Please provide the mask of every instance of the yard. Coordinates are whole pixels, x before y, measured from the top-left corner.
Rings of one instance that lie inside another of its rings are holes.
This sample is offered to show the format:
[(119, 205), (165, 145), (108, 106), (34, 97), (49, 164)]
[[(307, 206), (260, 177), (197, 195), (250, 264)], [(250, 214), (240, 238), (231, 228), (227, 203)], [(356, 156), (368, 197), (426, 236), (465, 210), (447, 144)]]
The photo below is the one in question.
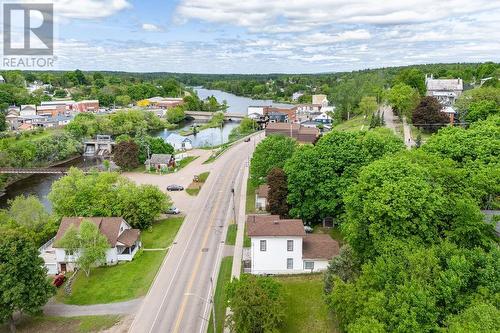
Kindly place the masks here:
[(288, 333), (296, 333), (327, 332), (338, 333), (339, 330), (323, 299), (323, 274), (309, 274), (303, 275), (273, 277), (282, 284), (285, 301), (285, 322), (280, 331)]
[(336, 124), (333, 128), (334, 130), (345, 131), (351, 131), (368, 130), (370, 123), (370, 117), (364, 118), (364, 115), (358, 115), (337, 125)]
[(339, 227), (329, 228), (324, 228), (319, 225), (315, 225), (313, 233), (318, 234), (329, 234), (331, 238), (338, 241), (339, 242), (339, 246), (343, 246), (344, 240), (343, 236)]
[[(99, 332), (109, 328), (116, 324), (120, 320), (120, 316), (112, 315), (105, 316), (94, 316), (72, 317), (58, 317), (40, 316), (30, 317), (26, 316), (17, 322), (17, 333), (31, 333), (35, 332), (54, 333), (82, 333)], [(9, 332), (8, 326), (4, 325), (0, 327), (0, 333)]]
[[(215, 306), (217, 333), (222, 333), (223, 331), (225, 315), (226, 311), (225, 302), (226, 293), (225, 288), (226, 284), (230, 281), (231, 277), (231, 273), (233, 260), (233, 257), (226, 257), (222, 259), (217, 282), (214, 300)], [(207, 333), (213, 333), (213, 320), (211, 314)]]
[(172, 243), (178, 230), (182, 224), (183, 218), (176, 217), (160, 221), (154, 224), (152, 230), (142, 232), (143, 247), (147, 249), (157, 249), (153, 251), (141, 251), (137, 253), (133, 261), (124, 263), (109, 267), (101, 267), (93, 269), (89, 277), (87, 277), (81, 272), (79, 272), (72, 286), (72, 294), (69, 296), (65, 295), (64, 288), (59, 288), (57, 296), (58, 301), (69, 304), (82, 305), (109, 303), (123, 301), (133, 299), (142, 296), (146, 294), (160, 266), (167, 251), (166, 248)]

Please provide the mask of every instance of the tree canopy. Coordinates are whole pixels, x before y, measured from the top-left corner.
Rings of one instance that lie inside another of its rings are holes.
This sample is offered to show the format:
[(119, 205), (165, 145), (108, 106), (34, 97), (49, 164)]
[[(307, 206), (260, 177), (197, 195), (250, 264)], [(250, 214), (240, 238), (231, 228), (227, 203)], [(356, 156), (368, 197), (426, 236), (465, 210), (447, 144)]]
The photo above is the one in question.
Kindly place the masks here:
[(403, 142), (388, 130), (380, 128), (372, 131), (360, 132), (346, 132), (332, 131), (320, 139), (315, 146), (303, 146), (299, 147), (285, 165), (284, 169), (288, 180), (288, 202), (291, 206), (290, 215), (311, 222), (316, 222), (325, 217), (339, 217), (343, 211), (342, 195), (355, 180), (361, 167), (381, 157), (387, 153), (394, 153), (405, 148)]
[(427, 96), (422, 98), (417, 106), (412, 113), (412, 121), (413, 125), (426, 131), (430, 132), (434, 132), (436, 131), (450, 122), (450, 120), (446, 113), (442, 111), (442, 106), (437, 99), (431, 96)]
[(297, 146), (297, 142), (291, 138), (279, 135), (275, 135), (264, 138), (257, 146), (251, 160), (250, 171), (250, 177), (253, 184), (260, 184), (264, 183), (268, 174), (272, 168), (283, 168), (284, 165), (287, 159), (291, 157)]
[(11, 332), (15, 332), (15, 324), (13, 316), (18, 311), (25, 314), (38, 314), (55, 291), (47, 278), (47, 272), (43, 265), (43, 259), (39, 256), (38, 247), (22, 232), (18, 230), (4, 230), (0, 229), (0, 237), (2, 241), (0, 243), (0, 322), (9, 321)]
[(159, 217), (171, 204), (170, 198), (157, 187), (152, 185), (137, 185), (119, 174), (111, 172), (93, 173), (86, 175), (80, 170), (73, 168), (68, 171), (68, 175), (53, 183), (51, 191), (48, 196), (53, 205), (53, 210), (59, 217), (70, 216), (83, 216), (87, 217), (100, 216), (117, 216), (122, 217), (132, 226), (136, 228), (145, 229), (152, 225), (153, 221)]

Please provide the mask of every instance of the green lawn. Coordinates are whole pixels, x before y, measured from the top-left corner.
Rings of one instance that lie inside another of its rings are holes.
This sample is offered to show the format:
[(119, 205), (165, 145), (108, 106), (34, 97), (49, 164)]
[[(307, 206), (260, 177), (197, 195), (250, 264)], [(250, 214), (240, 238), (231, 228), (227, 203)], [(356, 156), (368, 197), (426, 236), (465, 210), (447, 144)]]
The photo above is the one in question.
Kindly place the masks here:
[(141, 236), (143, 247), (147, 249), (164, 248), (168, 247), (173, 241), (179, 229), (183, 222), (184, 217), (172, 217), (167, 219), (159, 221), (154, 223), (151, 231), (149, 230), (145, 230), (141, 232)]
[(249, 177), (247, 184), (246, 203), (246, 213), (249, 214), (255, 213), (255, 200), (256, 200), (255, 196), (255, 192), (257, 188), (257, 187), (252, 184)]
[(305, 274), (292, 276), (274, 277), (282, 284), (285, 298), (285, 322), (280, 331), (288, 333), (297, 333), (328, 332), (337, 333), (339, 330), (323, 299), (323, 274)]
[(201, 189), (202, 188), (188, 188), (185, 190), (188, 195), (193, 196), (197, 196), (199, 193)]
[(251, 247), (251, 240), (247, 233), (246, 223), (245, 225), (244, 236), (244, 240), (243, 247)]
[[(30, 317), (26, 316), (21, 319), (16, 325), (18, 333), (32, 333), (36, 332), (53, 333), (84, 333), (99, 332), (109, 328), (116, 324), (120, 320), (120, 316), (114, 315), (108, 315), (104, 316), (93, 316), (71, 317), (61, 317), (39, 316)], [(0, 333), (9, 332), (8, 325), (0, 325)]]
[[(167, 251), (162, 250), (158, 251), (139, 251), (132, 262), (121, 263), (117, 265), (108, 267), (101, 267), (93, 269), (89, 277), (86, 277), (84, 273), (79, 272), (72, 286), (72, 294), (69, 296), (65, 295), (64, 288), (59, 288), (57, 296), (58, 301), (69, 304), (84, 305), (118, 302), (133, 299), (142, 296), (146, 294), (160, 266)], [(182, 224), (183, 218), (174, 217), (158, 222), (153, 225), (152, 231), (143, 231), (142, 238), (144, 248), (165, 248), (169, 246), (175, 237), (178, 230)]]
[(228, 245), (235, 245), (236, 238), (237, 232), (237, 224), (233, 224), (235, 223), (231, 224), (228, 227), (225, 244)]
[[(218, 277), (217, 282), (214, 300), (215, 306), (217, 333), (222, 333), (223, 331), (226, 310), (225, 303), (226, 292), (225, 288), (226, 284), (230, 281), (231, 277), (231, 273), (233, 260), (233, 257), (224, 257), (221, 262), (221, 265)], [(211, 314), (207, 333), (213, 333), (213, 320)]]
[(197, 159), (200, 156), (188, 156), (177, 163), (177, 168), (175, 169), (179, 170), (183, 168), (193, 161)]
[(199, 179), (199, 181), (203, 183), (207, 181), (205, 180), (207, 180), (210, 173), (211, 172), (205, 172), (203, 173), (202, 173), (198, 175)]
[(363, 130), (368, 130), (370, 122), (370, 118), (368, 117), (365, 119), (363, 115), (353, 117), (349, 120), (347, 120), (333, 127), (334, 130), (345, 131), (358, 131), (362, 129), (363, 127)]

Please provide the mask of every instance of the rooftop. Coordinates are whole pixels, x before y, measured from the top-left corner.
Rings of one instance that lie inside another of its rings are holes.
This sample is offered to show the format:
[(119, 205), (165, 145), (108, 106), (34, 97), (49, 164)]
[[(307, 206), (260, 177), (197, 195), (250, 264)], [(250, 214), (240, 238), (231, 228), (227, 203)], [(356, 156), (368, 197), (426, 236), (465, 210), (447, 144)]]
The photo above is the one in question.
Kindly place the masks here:
[(262, 215), (262, 217), (258, 215), (251, 215), (247, 217), (247, 231), (249, 237), (282, 236), (306, 236), (302, 220), (296, 219), (288, 219), (280, 220), (278, 215)]
[(303, 259), (325, 259), (329, 260), (333, 257), (339, 254), (339, 243), (331, 238), (328, 234), (307, 234), (303, 239)]
[(266, 184), (262, 184), (264, 185), (260, 185), (256, 191), (256, 193), (259, 197), (266, 198), (268, 197), (270, 186)]

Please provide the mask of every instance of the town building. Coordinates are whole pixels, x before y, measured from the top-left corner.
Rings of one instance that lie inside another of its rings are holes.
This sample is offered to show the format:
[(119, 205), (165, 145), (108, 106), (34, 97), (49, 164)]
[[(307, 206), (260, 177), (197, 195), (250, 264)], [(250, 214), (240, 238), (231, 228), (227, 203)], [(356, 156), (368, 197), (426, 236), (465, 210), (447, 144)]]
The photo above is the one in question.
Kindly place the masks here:
[(62, 115), (66, 113), (66, 106), (64, 105), (42, 105), (36, 107), (36, 115), (55, 117), (59, 115)]
[(22, 116), (32, 116), (36, 115), (36, 105), (21, 105), (19, 115)]
[(250, 272), (253, 274), (294, 274), (318, 272), (326, 270), (330, 260), (339, 253), (339, 243), (326, 234), (306, 234), (302, 220), (296, 219), (281, 219), (275, 215), (247, 215), (247, 233), (251, 240), (251, 246), (250, 250), (251, 254)]
[(175, 167), (176, 161), (175, 157), (173, 155), (167, 154), (152, 154), (150, 158), (145, 161), (145, 166), (147, 171), (150, 171), (154, 169), (155, 171), (159, 171), (166, 170), (171, 167)]
[(175, 133), (171, 133), (165, 140), (168, 144), (172, 145), (176, 151), (181, 151), (189, 150), (193, 149), (192, 142), (188, 137), (185, 137)]
[(300, 97), (301, 97), (305, 94), (301, 92), (294, 92), (292, 95), (292, 100), (294, 101), (298, 101)]
[(276, 135), (282, 135), (294, 138), (301, 143), (314, 143), (319, 136), (319, 131), (317, 128), (313, 128), (305, 127), (295, 123), (269, 123), (265, 129), (265, 136)]
[(263, 184), (258, 187), (255, 193), (256, 200), (255, 201), (255, 206), (256, 210), (261, 211), (266, 211), (267, 209), (268, 201), (269, 189), (269, 185), (265, 184)]
[(163, 97), (157, 96), (155, 97), (149, 98), (145, 100), (138, 104), (140, 104), (145, 105), (149, 107), (163, 109), (167, 109), (185, 104), (183, 98)]
[(81, 100), (83, 101), (76, 102), (72, 107), (73, 111), (78, 112), (94, 112), (94, 113), (99, 111), (99, 101), (97, 100)]
[(317, 95), (312, 95), (312, 104), (315, 105), (328, 106), (329, 104), (329, 102), (326, 95), (322, 94), (315, 94)]
[(121, 217), (64, 217), (61, 222), (56, 236), (40, 248), (40, 255), (44, 260), (45, 266), (48, 270), (48, 274), (57, 274), (61, 272), (73, 271), (77, 260), (81, 252), (80, 250), (73, 253), (68, 253), (64, 248), (60, 247), (58, 243), (70, 228), (74, 228), (78, 229), (83, 221), (86, 220), (96, 225), (100, 233), (105, 236), (110, 247), (106, 252), (105, 265), (114, 265), (121, 261), (132, 261), (139, 248), (141, 247), (140, 234), (140, 230), (134, 229)]
[(425, 81), (426, 85), (427, 91), (426, 95), (434, 97), (444, 106), (452, 106), (458, 98), (463, 92), (463, 82), (461, 78), (455, 79), (434, 79), (432, 74), (431, 76), (426, 75)]

